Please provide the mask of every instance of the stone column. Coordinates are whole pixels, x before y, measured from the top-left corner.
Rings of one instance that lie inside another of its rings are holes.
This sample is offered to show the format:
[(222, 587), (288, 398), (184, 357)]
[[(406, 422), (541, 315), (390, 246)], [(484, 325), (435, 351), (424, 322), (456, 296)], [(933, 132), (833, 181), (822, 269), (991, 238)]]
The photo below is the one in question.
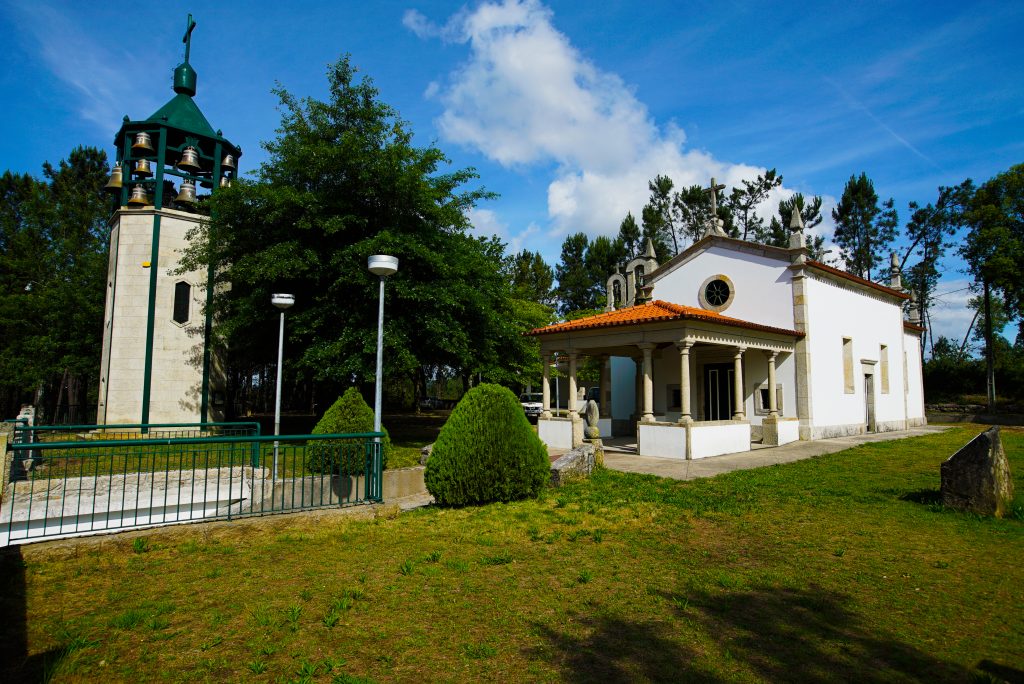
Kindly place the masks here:
[(600, 383), (601, 390), (600, 413), (601, 418), (611, 418), (611, 361), (609, 355), (601, 355), (602, 367)]
[(776, 360), (778, 352), (773, 351), (767, 353), (768, 368), (769, 403), (768, 407), (770, 416), (774, 417), (778, 416), (776, 384)]
[(652, 353), (655, 346), (653, 343), (642, 343), (637, 345), (643, 352), (643, 397), (642, 422), (654, 422), (653, 407), (653, 380), (652, 376), (653, 372)]
[(734, 409), (733, 420), (745, 420), (743, 389), (744, 389), (742, 358), (746, 347), (737, 347), (734, 358)]
[(568, 370), (569, 374), (568, 381), (568, 400), (567, 404), (569, 417), (572, 418), (578, 415), (576, 406), (577, 392), (577, 353), (571, 350), (567, 355), (569, 364)]
[(552, 418), (551, 409), (550, 367), (552, 359), (552, 355), (548, 353), (542, 355), (543, 372), (542, 387), (542, 411), (541, 418), (548, 419)]
[(692, 422), (691, 409), (690, 360), (690, 350), (693, 346), (694, 342), (687, 340), (683, 340), (677, 343), (680, 354), (680, 383), (681, 415), (678, 422), (681, 424), (688, 424)]

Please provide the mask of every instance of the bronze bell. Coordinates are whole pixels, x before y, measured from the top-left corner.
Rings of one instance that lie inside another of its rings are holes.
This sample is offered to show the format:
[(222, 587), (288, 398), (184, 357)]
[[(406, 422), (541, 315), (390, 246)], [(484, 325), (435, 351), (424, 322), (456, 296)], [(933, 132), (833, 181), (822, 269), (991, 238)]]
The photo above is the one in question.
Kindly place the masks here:
[(231, 181), (229, 177), (225, 176), (223, 176), (220, 181), (220, 187), (222, 188), (226, 188), (231, 186)]
[(227, 153), (224, 157), (221, 164), (223, 168), (232, 170), (236, 168), (236, 166), (233, 155)]
[(155, 151), (152, 145), (150, 134), (144, 132), (140, 132), (136, 134), (135, 140), (131, 148), (133, 152), (137, 152), (154, 153)]
[(175, 200), (177, 203), (193, 205), (196, 203), (196, 190), (194, 182), (186, 180), (181, 183), (180, 190)]
[(107, 183), (104, 187), (104, 190), (112, 192), (119, 191), (122, 187), (122, 172), (120, 163), (116, 163), (114, 167)]
[(150, 204), (149, 198), (143, 186), (139, 185), (134, 185), (131, 196), (128, 202), (128, 205), (133, 206), (145, 206)]
[(181, 159), (176, 166), (180, 169), (194, 172), (200, 170), (199, 156), (197, 150), (193, 147), (189, 146), (184, 149), (182, 155)]
[(149, 177), (153, 175), (149, 160), (145, 159), (141, 159), (136, 164), (135, 175), (142, 177)]

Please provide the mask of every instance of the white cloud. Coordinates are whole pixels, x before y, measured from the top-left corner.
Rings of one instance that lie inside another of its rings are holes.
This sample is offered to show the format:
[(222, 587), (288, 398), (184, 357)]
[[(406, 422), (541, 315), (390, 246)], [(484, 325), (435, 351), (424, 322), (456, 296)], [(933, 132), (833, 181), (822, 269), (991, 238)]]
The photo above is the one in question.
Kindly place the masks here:
[(482, 237), (496, 236), (507, 245), (506, 250), (508, 254), (514, 254), (524, 249), (528, 240), (537, 235), (541, 230), (533, 223), (513, 236), (507, 224), (500, 219), (495, 211), (489, 209), (473, 208), (467, 212), (467, 217), (473, 227), (473, 232)]
[[(659, 126), (630, 87), (617, 75), (603, 71), (584, 57), (552, 23), (552, 12), (535, 0), (505, 0), (483, 3), (471, 12), (459, 12), (440, 28), (412, 9), (403, 22), (419, 36), (433, 36), (468, 45), (469, 57), (440, 87), (428, 89), (445, 107), (436, 124), (445, 140), (471, 147), (505, 167), (516, 168), (543, 164), (554, 166), (547, 194), (551, 237), (581, 230), (590, 234), (614, 234), (628, 210), (637, 215), (649, 197), (648, 181), (660, 173), (670, 176), (678, 186), (707, 185), (711, 177), (731, 187), (764, 171), (757, 167), (718, 160), (706, 151), (684, 149), (685, 133), (675, 125)], [(770, 214), (779, 200), (792, 194), (792, 190), (778, 189), (765, 207)]]

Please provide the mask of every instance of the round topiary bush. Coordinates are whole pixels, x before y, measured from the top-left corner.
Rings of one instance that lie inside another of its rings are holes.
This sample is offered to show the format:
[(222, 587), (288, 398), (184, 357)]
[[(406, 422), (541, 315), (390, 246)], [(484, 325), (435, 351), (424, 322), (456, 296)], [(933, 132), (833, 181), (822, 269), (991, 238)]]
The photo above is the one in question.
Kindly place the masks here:
[(425, 470), (425, 482), (428, 490), (440, 505), (461, 505), (515, 500), (537, 495), (549, 478), (550, 466), (546, 448), (529, 423), (517, 398), (509, 389), (493, 384), (481, 384), (468, 392), (455, 408), (440, 432)]
[[(366, 462), (366, 455), (363, 442), (317, 440), (308, 442), (306, 450), (306, 462), (308, 471), (320, 473), (334, 473), (342, 475), (361, 475), (365, 472)], [(355, 387), (351, 387), (328, 409), (312, 431), (313, 434), (352, 434), (373, 432), (374, 417), (373, 412)], [(383, 468), (386, 468), (392, 449), (387, 429), (382, 426), (382, 454)]]

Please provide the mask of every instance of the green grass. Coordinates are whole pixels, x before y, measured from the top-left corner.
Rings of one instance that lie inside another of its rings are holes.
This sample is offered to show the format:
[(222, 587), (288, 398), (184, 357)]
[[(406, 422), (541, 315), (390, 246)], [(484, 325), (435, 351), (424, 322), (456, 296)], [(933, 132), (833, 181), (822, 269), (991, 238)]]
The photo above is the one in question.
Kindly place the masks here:
[(36, 681), (43, 672), (56, 681), (249, 681), (377, 682), (392, 681), (987, 681), (985, 677), (1024, 669), (1024, 430), (1003, 429), (1004, 441), (1016, 479), (1018, 518), (994, 520), (946, 510), (937, 504), (939, 463), (978, 431), (973, 426), (910, 440), (871, 444), (821, 458), (686, 483), (606, 471), (533, 501), (449, 510), (431, 508), (369, 522), (346, 518), (273, 520), (273, 529), (250, 523), (204, 532), (192, 526), (152, 532), (147, 552), (137, 554), (130, 543), (80, 546), (74, 554), (32, 545), (4, 559), (0, 597), (2, 662), (13, 668), (0, 681)]

